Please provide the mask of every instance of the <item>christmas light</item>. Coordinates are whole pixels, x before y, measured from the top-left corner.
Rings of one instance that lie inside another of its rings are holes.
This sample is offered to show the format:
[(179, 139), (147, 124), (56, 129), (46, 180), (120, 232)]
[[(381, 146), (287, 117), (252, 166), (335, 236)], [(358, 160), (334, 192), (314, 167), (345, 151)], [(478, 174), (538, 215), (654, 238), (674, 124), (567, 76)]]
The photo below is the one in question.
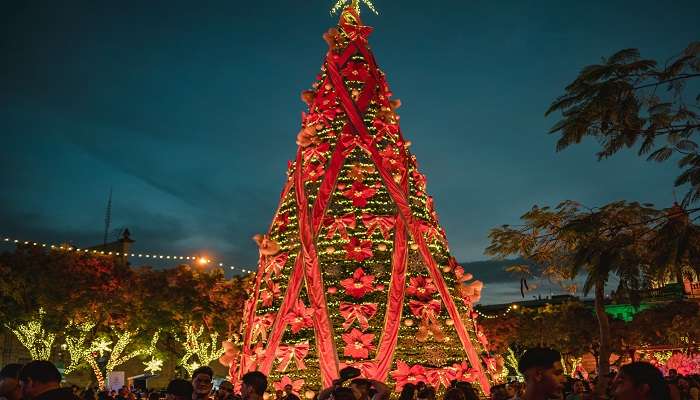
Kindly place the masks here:
[(348, 3), (351, 2), (351, 5), (359, 14), (360, 10), (360, 2), (364, 3), (371, 11), (378, 15), (378, 13), (373, 4), (371, 0), (338, 0), (331, 9), (330, 13), (333, 14), (337, 13), (341, 9)]
[(184, 339), (175, 338), (185, 349), (185, 353), (179, 362), (191, 376), (193, 371), (201, 365), (207, 365), (212, 361), (217, 359), (224, 354), (224, 349), (218, 340), (219, 334), (216, 332), (211, 333), (207, 342), (204, 330), (204, 326), (200, 326), (198, 330), (191, 324), (184, 325), (185, 335)]
[(50, 359), (52, 345), (56, 337), (55, 334), (48, 332), (43, 328), (43, 318), (46, 313), (41, 307), (36, 317), (26, 323), (18, 325), (15, 329), (6, 323), (5, 326), (10, 329), (20, 342), (29, 352), (32, 359), (37, 360), (46, 360)]
[(149, 361), (142, 363), (147, 367), (143, 370), (152, 374), (154, 374), (162, 370), (163, 362), (163, 360), (155, 358), (150, 359)]
[[(86, 346), (86, 340), (88, 335), (95, 325), (94, 322), (89, 321), (78, 325), (72, 323), (68, 324), (68, 328), (64, 334), (65, 338), (65, 344), (61, 347), (69, 352), (69, 363), (64, 370), (64, 374), (68, 374), (76, 370), (81, 365), (92, 350), (89, 346)], [(71, 331), (76, 329), (78, 330), (78, 335), (76, 336), (71, 335)]]
[[(36, 247), (49, 248), (53, 250), (73, 251), (77, 253), (100, 255), (139, 258), (158, 259), (192, 261), (202, 265), (206, 265), (215, 261), (211, 259), (201, 256), (193, 256), (171, 255), (147, 253), (136, 253), (112, 251), (107, 251), (92, 249), (87, 249), (61, 244), (55, 244), (16, 239), (11, 237), (4, 237), (1, 242), (28, 245)], [(229, 265), (219, 261), (218, 266), (223, 268), (227, 268), (231, 270), (238, 271), (248, 274), (256, 272), (256, 268), (246, 268), (238, 266)]]

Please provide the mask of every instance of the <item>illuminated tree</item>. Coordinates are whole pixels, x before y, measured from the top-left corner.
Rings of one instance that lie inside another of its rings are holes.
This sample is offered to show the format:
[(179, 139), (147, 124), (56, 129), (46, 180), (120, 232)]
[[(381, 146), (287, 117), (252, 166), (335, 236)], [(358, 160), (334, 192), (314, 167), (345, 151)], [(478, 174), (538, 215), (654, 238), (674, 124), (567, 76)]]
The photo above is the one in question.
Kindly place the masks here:
[(180, 361), (180, 363), (190, 376), (194, 370), (200, 366), (207, 365), (211, 362), (217, 359), (224, 354), (224, 350), (219, 339), (219, 333), (213, 332), (208, 335), (205, 332), (204, 326), (200, 326), (197, 330), (192, 324), (184, 325), (185, 337), (179, 340), (185, 352)]
[(8, 329), (10, 329), (20, 342), (30, 353), (30, 357), (34, 360), (49, 360), (52, 348), (56, 335), (47, 331), (43, 325), (44, 316), (47, 313), (41, 308), (36, 315), (30, 320), (25, 323), (21, 323), (15, 326), (5, 325)]
[(65, 339), (66, 349), (69, 355), (69, 363), (65, 368), (64, 373), (68, 374), (76, 370), (85, 363), (90, 354), (91, 348), (88, 338), (95, 326), (94, 322), (89, 321), (78, 324), (70, 323), (65, 332)]
[(330, 386), (343, 366), (356, 366), (366, 378), (385, 381), (397, 391), (408, 382), (428, 382), (437, 388), (447, 388), (451, 380), (471, 381), (486, 395), (497, 376), (497, 362), (488, 351), (486, 337), (475, 320), (471, 304), (478, 301), (483, 284), (457, 263), (452, 255), (425, 178), (402, 132), (397, 111), (402, 102), (393, 98), (385, 74), (378, 67), (367, 40), (373, 28), (363, 25), (355, 3), (343, 10), (338, 24), (323, 35), (329, 46), (320, 72), (309, 89), (300, 95), (307, 106), (296, 139), (298, 146), (294, 159), (288, 163), (287, 178), (268, 231), (255, 237), (260, 253), (258, 271), (244, 310), (241, 329), (240, 358), (230, 366), (230, 376), (235, 380), (254, 368), (268, 375), (275, 386), (286, 380), (313, 391)]
[[(100, 336), (91, 343), (90, 350), (86, 357), (87, 362), (91, 367), (98, 382), (100, 389), (105, 389), (105, 380), (116, 367), (123, 364), (136, 357), (152, 355), (154, 354), (160, 332), (156, 332), (153, 336), (149, 345), (139, 345), (136, 340), (139, 330), (132, 331), (126, 330), (120, 332), (113, 328), (111, 336), (116, 337), (116, 343), (113, 342), (109, 336)], [(100, 361), (109, 353), (104, 369), (100, 367)], [(110, 348), (113, 343), (115, 344)]]

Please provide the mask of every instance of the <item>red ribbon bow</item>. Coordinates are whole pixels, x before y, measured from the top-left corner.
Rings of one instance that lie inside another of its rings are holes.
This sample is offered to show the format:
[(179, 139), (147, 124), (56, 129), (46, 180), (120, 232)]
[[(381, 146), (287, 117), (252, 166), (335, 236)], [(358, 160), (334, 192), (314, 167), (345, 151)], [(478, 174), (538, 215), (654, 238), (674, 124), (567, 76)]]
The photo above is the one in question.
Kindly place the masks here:
[(372, 32), (373, 28), (368, 26), (358, 25), (352, 24), (344, 21), (340, 24), (342, 29), (350, 41), (358, 40), (362, 42), (366, 42), (368, 37)]
[(321, 163), (325, 163), (327, 159), (326, 153), (329, 151), (330, 147), (329, 143), (325, 142), (315, 146), (311, 146), (304, 148), (303, 152), (304, 156), (304, 162), (307, 163), (315, 158)]
[(337, 232), (344, 240), (348, 240), (349, 236), (347, 230), (347, 228), (355, 229), (356, 225), (356, 219), (354, 213), (349, 213), (345, 215), (340, 217), (326, 216), (323, 223), (326, 227), (328, 231), (326, 237), (330, 240)]
[(352, 152), (354, 148), (359, 146), (361, 148), (365, 151), (367, 151), (367, 143), (364, 142), (359, 135), (352, 133), (345, 132), (340, 136), (340, 141), (343, 147), (343, 155), (346, 156)]
[(395, 216), (377, 216), (369, 214), (362, 214), (362, 221), (367, 229), (368, 236), (371, 236), (378, 228), (385, 240), (389, 239), (391, 230), (394, 228), (395, 222)]
[(285, 372), (293, 358), (298, 370), (306, 369), (304, 359), (307, 355), (309, 351), (309, 341), (304, 342), (292, 345), (280, 345), (276, 352), (276, 357), (278, 358), (279, 364), (277, 372)]
[(432, 300), (428, 302), (422, 302), (414, 300), (409, 301), (409, 307), (413, 315), (434, 323), (437, 323), (436, 316), (440, 313), (441, 309), (441, 303), (437, 300)]
[(357, 304), (342, 302), (344, 303), (340, 303), (339, 310), (345, 321), (342, 327), (347, 330), (355, 321), (357, 321), (363, 331), (369, 327), (368, 320), (372, 318), (377, 312), (377, 303), (371, 303)]
[(272, 313), (268, 313), (263, 315), (256, 315), (253, 322), (253, 327), (251, 337), (251, 341), (256, 341), (257, 337), (260, 336), (263, 342), (267, 340), (267, 331), (272, 325), (274, 321), (274, 317)]

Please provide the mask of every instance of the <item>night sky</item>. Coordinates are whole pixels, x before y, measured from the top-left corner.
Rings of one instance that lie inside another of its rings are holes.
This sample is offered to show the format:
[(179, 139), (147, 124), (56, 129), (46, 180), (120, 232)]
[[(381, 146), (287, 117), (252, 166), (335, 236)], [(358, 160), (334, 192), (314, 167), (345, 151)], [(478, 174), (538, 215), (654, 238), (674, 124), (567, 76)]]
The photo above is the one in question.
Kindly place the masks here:
[[(253, 267), (258, 250), (249, 237), (268, 228), (284, 182), (287, 159), (294, 158), (301, 111), (300, 91), (308, 89), (320, 67), (327, 47), (320, 35), (338, 20), (328, 14), (333, 1), (133, 1), (14, 2), (4, 5), (0, 18), (3, 61), (0, 65), (0, 180), (0, 235), (84, 246), (102, 243), (107, 196), (113, 187), (112, 229), (129, 227), (135, 240), (134, 251), (183, 255), (201, 252), (227, 264)], [(394, 93), (404, 104), (399, 111), (404, 136), (411, 141), (456, 258), (462, 262), (483, 260), (489, 228), (513, 222), (534, 204), (554, 204), (569, 198), (594, 206), (621, 199), (644, 201), (666, 208), (673, 200), (674, 163), (652, 164), (629, 152), (600, 163), (595, 158), (596, 143), (588, 142), (556, 154), (555, 137), (546, 133), (559, 116), (546, 119), (543, 112), (582, 68), (622, 48), (639, 47), (643, 56), (663, 60), (680, 52), (689, 42), (700, 39), (697, 23), (700, 1), (676, 1), (663, 7), (658, 1), (461, 1), (375, 0), (380, 16), (363, 11), (364, 22), (376, 29), (369, 41)], [(490, 270), (483, 301), (492, 302), (518, 298), (517, 281)]]

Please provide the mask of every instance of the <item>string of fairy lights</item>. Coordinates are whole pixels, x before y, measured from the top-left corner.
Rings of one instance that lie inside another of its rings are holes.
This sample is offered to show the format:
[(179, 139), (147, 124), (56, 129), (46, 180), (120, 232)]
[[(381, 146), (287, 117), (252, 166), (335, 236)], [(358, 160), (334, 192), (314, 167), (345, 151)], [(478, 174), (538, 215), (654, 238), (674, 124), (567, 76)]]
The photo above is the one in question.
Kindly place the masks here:
[(19, 244), (56, 250), (70, 251), (78, 253), (114, 256), (123, 257), (140, 258), (158, 260), (174, 260), (191, 261), (201, 266), (216, 265), (222, 268), (234, 271), (239, 271), (248, 274), (257, 272), (254, 269), (231, 265), (221, 262), (216, 263), (213, 259), (203, 256), (191, 255), (191, 256), (160, 254), (150, 252), (146, 253), (144, 252), (138, 253), (100, 250), (93, 248), (82, 248), (66, 244), (57, 244), (47, 243), (39, 241), (25, 240), (7, 236), (0, 236), (2, 239), (0, 243), (4, 243)]
[(503, 313), (499, 314), (491, 315), (487, 315), (476, 309), (473, 310), (481, 317), (488, 319), (493, 319), (500, 318), (504, 317), (512, 311), (517, 309), (519, 305), (513, 304), (512, 303)]

